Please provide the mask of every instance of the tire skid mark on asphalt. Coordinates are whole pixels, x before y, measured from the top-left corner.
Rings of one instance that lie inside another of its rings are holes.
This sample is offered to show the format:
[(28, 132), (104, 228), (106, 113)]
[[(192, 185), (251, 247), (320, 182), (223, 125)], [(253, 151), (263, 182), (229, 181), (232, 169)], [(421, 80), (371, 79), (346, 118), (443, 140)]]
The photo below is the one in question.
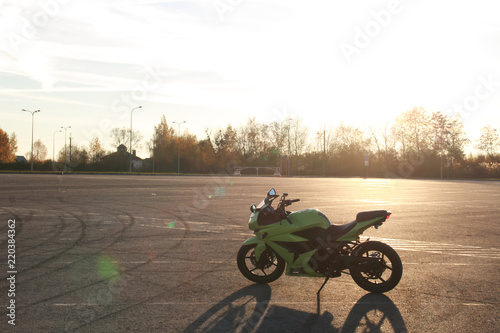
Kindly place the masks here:
[[(87, 226), (84, 221), (85, 216), (81, 217), (77, 216), (76, 214), (71, 212), (65, 211), (59, 208), (62, 211), (74, 217), (79, 221), (82, 226), (82, 231), (79, 236), (78, 239), (69, 246), (63, 249), (62, 251), (26, 268), (21, 271), (23, 275), (39, 267), (43, 264), (45, 268), (48, 263), (56, 259), (67, 252), (75, 248), (75, 245), (81, 245), (81, 243), (86, 234), (85, 233)], [(103, 250), (109, 247), (114, 245), (118, 240), (116, 240), (109, 245), (108, 246), (99, 248), (100, 251), (95, 252), (90, 254), (87, 253), (79, 259), (72, 262), (68, 264), (30, 278), (24, 279), (17, 284), (24, 284), (33, 280), (44, 276), (53, 274), (55, 272), (71, 267), (71, 266), (86, 260), (100, 253)], [(44, 300), (40, 300), (18, 308), (21, 310), (28, 308), (39, 303), (44, 302)], [(119, 233), (122, 234), (126, 227), (125, 225)], [(134, 224), (133, 217), (131, 221), (130, 227)], [(71, 206), (74, 208), (77, 206), (73, 205)], [(85, 212), (81, 210), (84, 216)], [(57, 208), (51, 207), (55, 210)], [(87, 203), (85, 206), (87, 207)]]
[[(41, 304), (46, 304), (51, 300), (77, 292), (107, 281), (104, 279), (100, 279), (78, 288), (54, 295), (44, 299), (36, 301), (21, 307), (18, 309), (23, 312), (28, 308)], [(214, 263), (209, 269), (201, 271), (191, 279), (182, 283), (178, 286), (172, 287), (165, 291), (165, 293), (175, 289), (187, 283), (190, 283), (194, 280), (204, 276), (204, 274), (218, 270), (219, 266), (224, 265), (229, 261), (235, 258), (232, 254), (228, 259), (222, 261), (222, 263)], [(186, 240), (190, 230), (189, 224), (181, 218), (178, 218), (178, 222), (184, 223), (184, 229), (185, 233), (184, 237), (177, 238), (178, 242), (168, 249), (159, 255), (167, 254), (171, 249), (180, 245), (182, 241)], [(98, 249), (101, 250), (94, 253), (88, 254), (83, 258), (67, 265), (56, 269), (43, 275), (49, 274), (67, 268), (72, 265), (91, 256), (98, 254), (118, 241), (116, 239), (114, 243)], [(111, 313), (105, 314), (95, 319), (95, 321), (106, 318), (118, 312), (122, 312), (139, 305), (143, 304), (148, 300), (144, 300), (128, 306), (124, 309), (120, 309)], [(145, 265), (150, 264), (153, 260), (148, 260), (143, 263), (138, 264), (131, 268), (122, 270), (122, 273), (132, 273)], [(158, 210), (179, 217), (180, 213), (178, 214), (174, 214), (170, 211), (160, 209), (154, 206), (150, 206), (146, 208)], [(148, 298), (148, 299), (152, 299), (163, 296), (164, 292)], [(133, 219), (134, 218), (131, 214), (121, 211), (126, 216)], [(213, 211), (206, 214), (212, 218), (213, 218)], [(88, 209), (89, 204), (87, 202), (84, 206)], [(79, 327), (87, 326), (89, 324), (85, 323)], [(207, 240), (213, 241), (213, 238), (207, 238)], [(239, 237), (238, 241), (243, 241)], [(137, 202), (133, 204), (137, 206)], [(44, 262), (48, 262), (48, 260), (44, 260)], [(74, 215), (77, 219), (79, 218), (75, 215)], [(111, 209), (117, 211), (117, 209)]]
[(436, 254), (451, 255), (455, 255), (473, 257), (495, 259), (500, 259), (500, 249), (492, 248), (484, 248), (477, 246), (453, 244), (408, 240), (371, 237), (369, 239), (383, 242), (391, 246), (396, 250), (400, 250), (418, 252), (424, 252)]
[[(73, 213), (65, 212), (76, 218), (80, 223), (81, 227), (81, 231), (77, 238), (73, 243), (54, 254), (51, 252), (40, 252), (41, 254), (48, 253), (52, 255), (40, 261), (25, 268), (18, 270), (19, 274), (26, 276), (26, 272), (27, 273), (36, 269), (50, 262), (71, 250), (83, 240), (86, 234), (86, 227), (84, 221)], [(52, 273), (66, 267), (61, 267), (49, 272), (45, 272), (37, 275), (30, 278), (23, 278), (17, 285), (23, 285), (31, 281), (47, 275), (54, 274)], [(21, 262), (24, 259), (20, 258)], [(39, 247), (43, 245), (38, 245)]]
[[(44, 299), (36, 301), (18, 308), (20, 311), (40, 304), (47, 303), (54, 299), (72, 294), (108, 281), (107, 279), (99, 279), (68, 291), (62, 292), (56, 295), (53, 295)], [(95, 255), (100, 253), (114, 245), (123, 238), (123, 232), (117, 240), (108, 246), (99, 248), (99, 251), (86, 255), (80, 259), (69, 264), (58, 268), (53, 271), (45, 274), (52, 274), (52, 272), (64, 269)], [(137, 270), (150, 263), (154, 259), (150, 259), (143, 263), (135, 264), (135, 266), (121, 270), (121, 274), (132, 273)], [(135, 225), (135, 218), (132, 214), (113, 208), (109, 209), (125, 214), (121, 216), (127, 216), (131, 218), (133, 222), (126, 228), (128, 229)], [(171, 251), (172, 248), (179, 246), (187, 237), (183, 237), (174, 245), (158, 255), (164, 255)], [(164, 209), (153, 206), (144, 207), (161, 211), (165, 213)], [(185, 224), (185, 236), (189, 231), (189, 227)], [(102, 206), (94, 205), (100, 208), (108, 208)], [(85, 207), (90, 206), (86, 202)], [(176, 216), (170, 210), (170, 214)], [(204, 271), (199, 274), (203, 275)], [(138, 203), (134, 203), (136, 207)]]
[[(29, 209), (28, 211), (28, 215), (26, 217), (22, 217), (20, 214), (16, 213), (16, 209), (14, 209), (10, 207), (0, 207), (0, 209), (12, 214), (11, 216), (16, 220), (16, 236), (20, 235), (23, 231), (24, 227), (24, 223), (32, 220), (34, 214), (33, 210)], [(2, 233), (2, 238), (4, 234), (5, 236), (5, 240), (7, 240), (7, 236), (6, 238), (7, 233), (6, 231), (8, 227), (6, 223), (2, 223), (0, 229)], [(24, 209), (22, 210), (26, 210), (28, 209)], [(10, 215), (8, 218), (10, 219)], [(1, 240), (0, 244), (2, 244)]]
[[(83, 323), (77, 326), (76, 329), (88, 326), (100, 320), (103, 320), (111, 316), (122, 312), (127, 311), (137, 306), (140, 306), (145, 304), (149, 304), (148, 301), (162, 297), (169, 293), (173, 290), (178, 290), (179, 288), (192, 283), (194, 281), (205, 276), (208, 273), (212, 273), (216, 271), (220, 271), (220, 268), (228, 262), (234, 260), (234, 256), (233, 254), (225, 260), (223, 260), (221, 264), (214, 264), (210, 269), (199, 271), (199, 274), (187, 279), (183, 282), (175, 286), (168, 288), (164, 288), (164, 291), (156, 295), (152, 296), (148, 296), (146, 299), (138, 301), (132, 304), (128, 303), (122, 308), (96, 317), (94, 320), (89, 323)], [(150, 260), (145, 263), (136, 265), (133, 269), (124, 270), (124, 272), (132, 272), (140, 268), (145, 265), (149, 264), (153, 260)], [(185, 237), (180, 239), (179, 246), (182, 241), (186, 240), (189, 233), (190, 232), (189, 225), (186, 221), (181, 219), (182, 222), (186, 223), (186, 232)], [(156, 209), (161, 210), (158, 208), (153, 206), (147, 207), (149, 206), (141, 205), (147, 208)], [(170, 251), (166, 251), (158, 255), (168, 254), (166, 253)], [(210, 213), (213, 215), (209, 215), (213, 218), (214, 211)], [(181, 213), (177, 214), (181, 216)], [(214, 239), (208, 239), (212, 241)]]
[[(23, 242), (30, 241), (35, 241), (34, 244), (22, 247), (20, 253), (20, 259), (22, 260), (28, 258), (32, 256), (41, 254), (39, 247), (47, 245), (47, 243), (54, 241), (65, 231), (67, 227), (66, 220), (61, 216), (57, 214), (57, 219), (61, 222), (52, 224), (50, 228), (30, 237), (29, 235), (24, 235)], [(48, 238), (44, 238), (47, 234)]]
[[(24, 263), (26, 259), (34, 255), (46, 254), (52, 254), (51, 256), (25, 268), (18, 268), (18, 272), (23, 275), (23, 279), (18, 282), (18, 285), (22, 285), (32, 280), (50, 273), (42, 274), (32, 278), (24, 278), (26, 273), (38, 268), (43, 265), (47, 263), (68, 251), (70, 249), (66, 248), (53, 255), (53, 251), (40, 251), (40, 247), (45, 245), (44, 243), (48, 241), (47, 239), (42, 239), (37, 244), (28, 246), (24, 245), (20, 248), (18, 252), (19, 256), (18, 260)], [(38, 237), (30, 237), (27, 235), (23, 235), (23, 243), (26, 243), (26, 241), (39, 240), (41, 235), (50, 234), (50, 228), (49, 231), (39, 234), (38, 233)], [(65, 228), (65, 224), (63, 219), (61, 219), (62, 226), (57, 229), (55, 237), (53, 234), (48, 240), (54, 241), (58, 234), (59, 236)], [(83, 239), (84, 235), (83, 228), (77, 240)], [(28, 253), (32, 250), (36, 250), (39, 251), (33, 254), (33, 255)], [(32, 212), (32, 210), (29, 211), (31, 212), (30, 216), (35, 216)], [(57, 249), (61, 248), (58, 245)], [(24, 252), (28, 252), (27, 254)]]

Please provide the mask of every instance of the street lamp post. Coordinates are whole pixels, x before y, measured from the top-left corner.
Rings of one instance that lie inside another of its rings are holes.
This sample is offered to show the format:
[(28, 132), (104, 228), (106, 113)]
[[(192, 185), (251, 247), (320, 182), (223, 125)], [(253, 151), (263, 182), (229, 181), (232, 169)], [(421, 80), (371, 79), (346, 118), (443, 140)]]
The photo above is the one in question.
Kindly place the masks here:
[(67, 148), (66, 150), (67, 144), (66, 145), (67, 141), (67, 129), (72, 127), (70, 126), (66, 126), (68, 127), (62, 127), (60, 128), (64, 129), (65, 133), (65, 144), (64, 148), (65, 146), (64, 153), (64, 172), (66, 172), (67, 168), (66, 160), (67, 152)]
[(53, 171), (55, 168), (54, 169), (55, 157), (55, 134), (59, 132), (62, 132), (62, 125), (61, 128), (59, 131), (55, 131), (53, 134), (53, 157), (52, 161)]
[(34, 114), (40, 112), (40, 110), (33, 111), (25, 110), (27, 109), (22, 109), (22, 111), (31, 113), (32, 117), (32, 130), (31, 147), (31, 171), (33, 171), (33, 143), (34, 125)]
[(291, 126), (290, 122), (292, 119), (293, 118), (289, 118), (288, 121), (288, 148), (287, 165), (287, 175), (290, 176), (291, 176), (291, 172), (290, 168), (291, 164), (290, 159), (290, 126)]
[(288, 121), (288, 129), (287, 127), (288, 135), (288, 153), (286, 161), (287, 169), (287, 175), (289, 176), (289, 165), (290, 145), (289, 135), (290, 125), (290, 121), (293, 119), (291, 118), (287, 118), (280, 123), (280, 155), (281, 153), (280, 160), (280, 171), (283, 172), (282, 164), (283, 156), (283, 152), (282, 145), (283, 141), (282, 137), (282, 126), (285, 121)]
[(178, 175), (180, 172), (180, 128), (183, 123), (187, 123), (185, 122), (187, 121), (177, 122), (174, 121), (173, 123), (178, 125)]
[[(326, 125), (324, 125), (323, 133), (323, 177), (325, 177), (326, 173)], [(322, 133), (321, 132), (317, 132), (318, 135)]]
[(137, 107), (136, 107), (131, 110), (130, 129), (130, 137), (129, 142), (130, 140), (129, 163), (129, 172), (132, 172), (132, 114), (135, 109), (143, 108), (141, 107), (143, 106), (139, 106)]

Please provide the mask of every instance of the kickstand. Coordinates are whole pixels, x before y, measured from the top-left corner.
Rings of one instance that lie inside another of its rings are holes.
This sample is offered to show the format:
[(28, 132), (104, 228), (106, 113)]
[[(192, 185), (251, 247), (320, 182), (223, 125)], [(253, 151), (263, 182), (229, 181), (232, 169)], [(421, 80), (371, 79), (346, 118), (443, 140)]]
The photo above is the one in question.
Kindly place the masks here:
[(320, 315), (320, 293), (321, 291), (328, 281), (330, 277), (330, 274), (328, 274), (324, 282), (320, 288), (317, 292), (317, 314)]

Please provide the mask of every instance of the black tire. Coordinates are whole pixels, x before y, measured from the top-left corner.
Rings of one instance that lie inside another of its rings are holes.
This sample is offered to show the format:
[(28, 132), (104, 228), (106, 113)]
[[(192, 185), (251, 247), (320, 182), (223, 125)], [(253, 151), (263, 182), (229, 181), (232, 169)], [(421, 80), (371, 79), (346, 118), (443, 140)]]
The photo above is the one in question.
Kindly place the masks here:
[(370, 292), (377, 293), (383, 293), (392, 290), (399, 282), (402, 276), (403, 268), (401, 260), (396, 251), (386, 244), (374, 241), (370, 241), (361, 244), (355, 251), (353, 255), (360, 257), (380, 258), (380, 260), (375, 264), (361, 270), (357, 269), (350, 269), (351, 276), (358, 286)]
[(258, 263), (255, 259), (255, 252), (254, 250), (257, 244), (253, 244), (249, 245), (243, 245), (240, 249), (237, 256), (237, 264), (240, 271), (247, 279), (257, 283), (269, 283), (274, 281), (280, 277), (283, 273), (285, 268), (285, 261), (272, 250), (268, 247), (262, 254)]

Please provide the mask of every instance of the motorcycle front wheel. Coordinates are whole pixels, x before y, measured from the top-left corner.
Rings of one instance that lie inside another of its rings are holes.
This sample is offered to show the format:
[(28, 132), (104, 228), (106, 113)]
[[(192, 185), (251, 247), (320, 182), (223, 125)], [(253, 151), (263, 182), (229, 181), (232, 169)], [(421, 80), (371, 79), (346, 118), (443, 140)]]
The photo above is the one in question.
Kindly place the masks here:
[(258, 262), (255, 256), (255, 250), (256, 244), (252, 244), (250, 245), (243, 245), (240, 249), (237, 256), (237, 264), (240, 271), (247, 279), (257, 283), (269, 283), (274, 281), (280, 277), (283, 273), (285, 268), (285, 261), (275, 253), (272, 249), (268, 248), (263, 252)]
[(376, 293), (383, 293), (393, 289), (399, 282), (402, 276), (403, 269), (401, 260), (396, 251), (386, 244), (374, 241), (363, 242), (355, 251), (354, 255), (359, 257), (370, 258), (370, 263), (365, 265), (361, 264), (358, 268), (350, 268), (351, 276), (358, 286), (368, 291)]

